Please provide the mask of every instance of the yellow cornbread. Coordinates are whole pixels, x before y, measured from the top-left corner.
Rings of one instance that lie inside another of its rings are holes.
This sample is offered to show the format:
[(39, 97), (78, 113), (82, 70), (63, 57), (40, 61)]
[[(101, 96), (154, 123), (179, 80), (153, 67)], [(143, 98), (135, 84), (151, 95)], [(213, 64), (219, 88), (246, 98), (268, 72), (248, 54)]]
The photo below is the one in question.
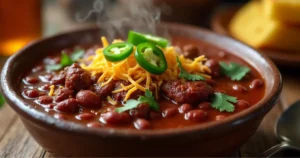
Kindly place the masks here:
[(300, 50), (300, 27), (293, 26), (287, 25), (275, 20), (272, 20), (265, 15), (262, 5), (262, 2), (258, 1), (251, 1), (238, 11), (230, 23), (229, 30), (232, 36), (256, 48), (270, 48), (286, 50)]
[(298, 24), (300, 24), (300, 0), (263, 0), (263, 4), (265, 12), (266, 15), (275, 20), (283, 21)]

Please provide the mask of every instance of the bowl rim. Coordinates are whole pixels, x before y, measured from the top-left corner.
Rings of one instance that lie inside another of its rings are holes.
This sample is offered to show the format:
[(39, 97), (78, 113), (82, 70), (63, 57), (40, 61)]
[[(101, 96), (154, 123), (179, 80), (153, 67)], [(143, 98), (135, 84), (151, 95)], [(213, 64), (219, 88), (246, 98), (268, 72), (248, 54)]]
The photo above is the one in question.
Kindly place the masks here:
[(44, 112), (33, 109), (27, 106), (25, 102), (23, 102), (20, 92), (13, 91), (13, 82), (9, 80), (12, 73), (12, 66), (21, 55), (32, 47), (46, 41), (63, 38), (73, 33), (87, 32), (95, 30), (99, 28), (93, 27), (59, 34), (36, 41), (28, 45), (9, 58), (5, 64), (2, 71), (0, 83), (3, 94), (10, 106), (20, 115), (37, 123), (39, 122), (64, 131), (89, 134), (110, 137), (128, 138), (133, 139), (163, 138), (175, 136), (180, 136), (195, 133), (199, 134), (204, 133), (214, 133), (223, 129), (229, 129), (233, 126), (237, 126), (249, 120), (257, 115), (267, 113), (275, 104), (282, 89), (282, 78), (280, 73), (274, 63), (267, 57), (258, 52), (254, 49), (232, 38), (224, 36), (206, 29), (184, 24), (165, 22), (161, 25), (168, 27), (177, 27), (194, 30), (198, 32), (216, 35), (220, 38), (224, 38), (233, 44), (238, 44), (254, 53), (258, 54), (271, 68), (273, 73), (271, 74), (274, 79), (274, 85), (271, 89), (270, 93), (264, 95), (266, 96), (256, 104), (242, 111), (228, 117), (220, 121), (214, 121), (197, 125), (190, 126), (183, 128), (156, 130), (146, 130), (124, 129), (106, 128), (108, 127), (100, 128), (89, 128), (83, 125), (69, 121), (58, 120)]

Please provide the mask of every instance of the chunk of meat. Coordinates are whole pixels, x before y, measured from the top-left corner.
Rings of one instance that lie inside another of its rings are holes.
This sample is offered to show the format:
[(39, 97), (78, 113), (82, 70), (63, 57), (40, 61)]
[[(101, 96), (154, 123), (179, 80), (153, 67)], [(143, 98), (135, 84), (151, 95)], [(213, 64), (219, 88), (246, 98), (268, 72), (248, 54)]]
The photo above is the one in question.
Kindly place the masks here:
[(88, 89), (92, 82), (90, 77), (90, 73), (87, 71), (83, 69), (77, 64), (74, 64), (67, 68), (66, 69), (66, 77), (65, 86), (70, 89), (77, 91), (81, 90)]
[(180, 104), (187, 103), (192, 104), (194, 105), (199, 103), (208, 99), (211, 94), (213, 94), (213, 89), (206, 82), (202, 81), (190, 81), (192, 82), (180, 80), (175, 80), (177, 81), (172, 81), (164, 83), (161, 88), (162, 92), (163, 92), (164, 96)]
[(76, 96), (76, 99), (78, 102), (82, 107), (91, 108), (100, 108), (101, 106), (101, 100), (99, 96), (98, 96), (93, 92), (89, 90), (82, 90), (78, 92)]
[(74, 92), (74, 91), (67, 88), (62, 88), (58, 89), (55, 93), (56, 95), (55, 100), (56, 102), (60, 102), (67, 99), (72, 97)]
[(185, 45), (183, 48), (183, 55), (188, 58), (193, 59), (199, 56), (199, 51), (197, 47), (195, 45), (189, 44), (190, 45)]
[(210, 59), (206, 61), (205, 64), (205, 65), (211, 69), (211, 74), (213, 77), (217, 77), (220, 76), (220, 72), (221, 74), (220, 70), (220, 66), (218, 61), (213, 59)]

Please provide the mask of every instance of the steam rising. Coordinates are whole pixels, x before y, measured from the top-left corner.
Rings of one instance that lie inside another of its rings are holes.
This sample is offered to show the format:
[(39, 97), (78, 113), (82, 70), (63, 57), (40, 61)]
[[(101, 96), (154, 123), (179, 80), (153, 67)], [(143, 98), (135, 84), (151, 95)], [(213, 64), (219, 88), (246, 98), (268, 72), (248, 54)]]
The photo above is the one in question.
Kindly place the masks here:
[[(109, 39), (120, 37), (126, 37), (129, 30), (133, 30), (146, 33), (156, 34), (156, 26), (160, 21), (161, 13), (161, 9), (154, 6), (152, 0), (120, 0), (116, 1), (106, 0), (95, 0), (93, 4), (93, 9), (87, 13), (83, 17), (83, 14), (77, 14), (75, 19), (82, 22), (85, 21), (93, 15), (96, 15), (97, 19), (97, 25), (103, 30), (105, 30), (104, 33)], [(168, 8), (163, 9), (169, 12)]]

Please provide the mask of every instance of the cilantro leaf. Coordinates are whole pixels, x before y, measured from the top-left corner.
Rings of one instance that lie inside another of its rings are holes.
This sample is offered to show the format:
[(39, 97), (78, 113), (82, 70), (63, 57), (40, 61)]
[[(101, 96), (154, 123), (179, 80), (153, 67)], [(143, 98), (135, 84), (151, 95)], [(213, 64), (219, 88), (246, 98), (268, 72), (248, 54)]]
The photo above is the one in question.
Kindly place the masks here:
[(121, 113), (125, 111), (127, 111), (131, 109), (137, 108), (138, 105), (142, 103), (143, 102), (138, 101), (140, 100), (129, 99), (131, 100), (127, 100), (126, 102), (123, 106), (123, 107), (116, 108), (116, 109), (115, 111), (119, 113)]
[(221, 68), (222, 73), (226, 75), (226, 76), (231, 78), (231, 80), (235, 80), (240, 81), (249, 71), (250, 73), (250, 69), (248, 67), (240, 65), (236, 63), (231, 62), (230, 64), (226, 64), (225, 62), (221, 62), (219, 63)]
[(138, 99), (138, 100), (131, 99), (126, 101), (126, 102), (123, 106), (123, 107), (116, 108), (116, 110), (115, 111), (119, 113), (130, 110), (131, 109), (137, 108), (139, 104), (143, 103), (147, 103), (150, 107), (152, 109), (157, 111), (158, 109), (159, 111), (159, 104), (155, 101), (155, 97), (153, 96), (151, 91), (147, 89), (145, 93), (145, 96), (140, 96)]
[(82, 49), (76, 49), (70, 57), (73, 62), (77, 61), (78, 60), (84, 55), (85, 51)]
[(72, 56), (68, 56), (66, 52), (62, 52), (61, 56), (61, 60), (60, 64), (48, 65), (46, 65), (46, 69), (52, 71), (56, 71), (61, 69), (67, 66), (70, 66), (71, 65), (79, 59), (84, 55), (84, 50), (80, 49), (78, 49), (74, 51), (71, 55)]
[(211, 104), (212, 107), (219, 110), (221, 112), (225, 111), (228, 112), (234, 112), (235, 108), (233, 104), (231, 103), (237, 103), (237, 98), (232, 96), (229, 96), (225, 94), (221, 93), (215, 93)]
[(145, 96), (140, 96), (138, 100), (144, 102), (149, 103), (147, 104), (151, 107), (150, 108), (156, 111), (160, 110), (159, 109), (159, 105), (156, 101), (154, 96), (153, 96), (151, 91), (147, 89), (145, 93)]
[(60, 65), (62, 65), (62, 67), (69, 66), (73, 64), (73, 62), (69, 56), (64, 52), (62, 52), (61, 60)]
[(180, 70), (180, 72), (179, 77), (184, 79), (194, 81), (201, 80), (205, 80), (205, 78), (203, 76), (195, 74), (191, 74), (186, 71), (183, 67), (180, 61), (178, 55), (176, 58), (178, 66)]
[(5, 100), (2, 94), (0, 94), (0, 108), (4, 105), (5, 101)]
[(63, 68), (63, 66), (59, 64), (54, 64), (56, 65), (46, 65), (46, 69), (51, 71), (55, 71), (59, 70)]

